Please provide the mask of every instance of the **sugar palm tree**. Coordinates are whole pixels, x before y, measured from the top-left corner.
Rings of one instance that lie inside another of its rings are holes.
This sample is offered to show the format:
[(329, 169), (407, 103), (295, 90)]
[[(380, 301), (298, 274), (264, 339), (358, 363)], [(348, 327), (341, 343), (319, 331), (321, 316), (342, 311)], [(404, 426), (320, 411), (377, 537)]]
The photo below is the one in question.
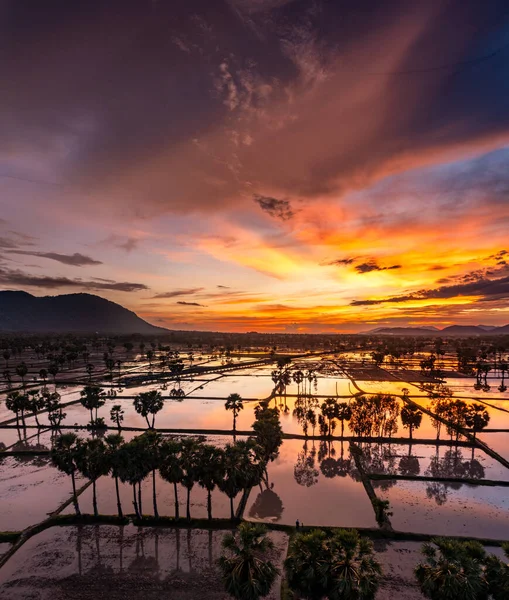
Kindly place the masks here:
[(40, 428), (40, 424), (38, 418), (38, 413), (45, 408), (46, 404), (45, 397), (41, 394), (39, 390), (35, 390), (28, 392), (27, 404), (28, 408), (32, 413), (35, 418), (36, 424)]
[[(98, 415), (98, 409), (104, 405), (106, 400), (106, 395), (103, 389), (98, 386), (92, 385), (86, 385), (80, 393), (80, 401), (83, 406), (90, 411), (90, 420), (91, 424), (97, 421)], [(95, 420), (94, 417), (94, 410), (95, 412)]]
[(240, 525), (236, 536), (230, 533), (225, 536), (222, 545), (225, 553), (219, 558), (219, 564), (226, 592), (238, 600), (256, 600), (269, 594), (278, 573), (277, 569), (270, 560), (266, 560), (264, 556), (268, 550), (273, 548), (273, 542), (265, 536), (266, 528), (259, 524), (253, 524), (245, 522)]
[(117, 471), (120, 481), (124, 483), (128, 483), (132, 486), (133, 494), (133, 505), (136, 516), (139, 520), (142, 516), (141, 493), (141, 483), (148, 473), (144, 464), (142, 453), (140, 450), (140, 445), (136, 437), (134, 439), (120, 447), (117, 456)]
[(15, 369), (16, 373), (21, 379), (23, 388), (25, 387), (25, 376), (27, 375), (28, 371), (27, 365), (23, 362), (18, 365), (17, 365)]
[(59, 470), (71, 476), (73, 493), (73, 502), (76, 514), (80, 516), (80, 512), (76, 489), (75, 475), (77, 470), (76, 459), (78, 448), (78, 438), (76, 434), (72, 433), (68, 433), (60, 436), (56, 439), (51, 452), (51, 460), (53, 465)]
[(208, 519), (212, 520), (212, 511), (211, 494), (218, 483), (222, 480), (224, 471), (223, 462), (223, 450), (212, 445), (206, 444), (200, 445), (197, 475), (197, 481), (200, 486), (207, 490), (207, 509)]
[(191, 491), (198, 479), (198, 473), (200, 458), (200, 449), (201, 443), (195, 439), (191, 438), (184, 438), (181, 443), (181, 463), (183, 471), (182, 483), (187, 490), (186, 513), (186, 517), (189, 522), (191, 518), (190, 511), (190, 497)]
[[(137, 395), (134, 400), (134, 407), (137, 413), (144, 417), (149, 428), (154, 428), (155, 416), (164, 406), (164, 401), (160, 392), (155, 390), (144, 392)], [(151, 419), (149, 419), (149, 415), (151, 415)]]
[(85, 441), (78, 444), (76, 456), (76, 465), (79, 471), (86, 477), (92, 481), (93, 495), (93, 506), (94, 516), (98, 517), (97, 495), (96, 488), (96, 482), (98, 478), (109, 474), (111, 467), (109, 459), (110, 455), (105, 444), (101, 438), (93, 438)]
[[(493, 600), (506, 600), (509, 596), (509, 565), (494, 555), (491, 555), (486, 558), (486, 569), (485, 573), (489, 588), (490, 596)], [(509, 560), (509, 544), (508, 543), (502, 545), (507, 560)]]
[(244, 479), (241, 467), (241, 452), (237, 444), (227, 444), (224, 449), (223, 456), (223, 477), (218, 483), (219, 489), (228, 496), (230, 503), (231, 519), (235, 519), (234, 510), (234, 499), (244, 488)]
[(477, 600), (488, 597), (487, 583), (484, 576), (483, 563), (486, 554), (481, 544), (477, 542), (465, 542), (443, 538), (436, 538), (430, 543), (423, 545), (422, 550), (426, 562), (418, 564), (415, 570), (415, 575), (421, 591), (425, 597), (431, 600)]
[(370, 540), (361, 537), (356, 530), (339, 530), (333, 536), (330, 543), (332, 554), (332, 559), (330, 567), (331, 581), (331, 590), (328, 596), (336, 600), (373, 600), (379, 587), (382, 573), (381, 567), (374, 557), (372, 544)]
[(159, 468), (160, 464), (160, 447), (162, 439), (162, 435), (150, 429), (137, 439), (143, 446), (143, 451), (144, 463), (147, 471), (152, 472), (152, 482), (153, 504), (154, 515), (157, 519), (159, 516), (157, 503), (156, 482), (156, 472)]
[(236, 420), (239, 413), (243, 408), (243, 402), (241, 397), (238, 393), (234, 393), (229, 395), (226, 401), (225, 406), (225, 410), (231, 410), (233, 415), (233, 422), (234, 442), (235, 440), (236, 424)]
[(118, 515), (121, 520), (123, 517), (123, 512), (120, 498), (119, 487), (119, 452), (125, 439), (119, 434), (110, 434), (104, 438), (109, 456), (108, 460), (111, 468), (110, 472), (115, 481)]
[(161, 443), (160, 450), (160, 455), (159, 472), (161, 477), (166, 481), (173, 484), (174, 488), (175, 508), (175, 519), (179, 519), (179, 509), (178, 486), (182, 481), (184, 474), (181, 464), (181, 459), (180, 455), (181, 451), (181, 445), (179, 442), (172, 440), (165, 440)]
[(337, 404), (337, 408), (336, 417), (340, 420), (341, 424), (341, 437), (345, 436), (344, 435), (344, 422), (350, 420), (352, 415), (352, 411), (349, 403), (343, 402)]
[(331, 536), (320, 530), (316, 530), (295, 536), (291, 543), (285, 565), (287, 577), (290, 588), (302, 597), (312, 600), (320, 600), (325, 597), (337, 600), (373, 600), (378, 589), (382, 573), (380, 564), (374, 558), (371, 541), (360, 537), (356, 530), (339, 530)]
[(501, 383), (499, 387), (499, 391), (504, 392), (507, 390), (507, 386), (505, 386), (505, 376), (509, 369), (509, 364), (505, 361), (504, 361), (500, 363), (499, 367), (501, 374)]
[(110, 419), (116, 424), (119, 431), (121, 430), (121, 425), (124, 419), (124, 410), (123, 410), (121, 405), (120, 404), (116, 404), (111, 408), (110, 413)]

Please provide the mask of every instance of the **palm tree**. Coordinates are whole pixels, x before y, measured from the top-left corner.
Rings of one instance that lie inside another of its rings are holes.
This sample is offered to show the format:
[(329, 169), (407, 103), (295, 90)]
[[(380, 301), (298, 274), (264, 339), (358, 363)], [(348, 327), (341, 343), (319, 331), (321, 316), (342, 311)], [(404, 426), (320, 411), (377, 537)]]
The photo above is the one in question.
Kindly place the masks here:
[(352, 415), (352, 411), (349, 403), (342, 402), (337, 404), (337, 411), (336, 416), (341, 422), (341, 437), (345, 436), (344, 435), (344, 422), (350, 420)]
[(425, 558), (425, 563), (419, 563), (415, 569), (416, 578), (423, 595), (431, 600), (475, 600), (488, 597), (487, 585), (483, 571), (483, 564), (485, 553), (481, 544), (477, 542), (465, 542), (443, 538), (435, 538), (431, 543), (423, 545), (422, 552)]
[(55, 390), (57, 384), (56, 377), (60, 370), (58, 365), (54, 362), (49, 365), (48, 369), (48, 373), (52, 375), (55, 387)]
[(197, 473), (197, 481), (199, 485), (207, 490), (207, 509), (208, 519), (212, 520), (212, 515), (211, 494), (220, 480), (222, 480), (224, 471), (223, 466), (223, 452), (221, 449), (209, 444), (202, 444), (199, 450), (199, 459)]
[(120, 519), (123, 519), (123, 514), (119, 490), (119, 450), (122, 446), (124, 442), (123, 437), (119, 434), (111, 434), (105, 437), (105, 441), (107, 449), (109, 455), (108, 459), (111, 469), (111, 474), (115, 480), (115, 487), (116, 491), (118, 515)]
[(181, 451), (181, 445), (179, 442), (172, 440), (165, 440), (161, 443), (160, 450), (160, 455), (159, 472), (161, 477), (166, 481), (173, 484), (174, 488), (175, 506), (175, 519), (179, 519), (179, 506), (178, 489), (177, 485), (181, 483), (184, 476), (184, 473), (181, 464), (181, 459), (180, 455)]
[[(136, 437), (129, 442), (122, 445), (119, 449), (117, 455), (117, 464), (116, 462), (118, 477), (122, 483), (128, 483), (132, 486), (133, 492), (133, 505), (136, 517), (142, 519), (141, 492), (141, 483), (148, 473), (146, 467), (143, 463), (143, 457), (140, 451), (140, 445)], [(138, 498), (136, 493), (138, 489)]]
[(68, 433), (60, 436), (56, 439), (51, 452), (51, 461), (55, 467), (66, 474), (71, 476), (73, 492), (73, 501), (76, 514), (80, 516), (80, 512), (76, 490), (75, 475), (77, 470), (76, 459), (78, 448), (78, 438), (76, 434), (72, 433)]
[(111, 408), (110, 413), (110, 419), (116, 424), (119, 431), (121, 430), (121, 423), (123, 422), (124, 418), (124, 410), (123, 410), (121, 405), (117, 404)]
[[(104, 405), (106, 400), (106, 395), (103, 389), (98, 386), (92, 385), (86, 385), (80, 393), (80, 401), (83, 406), (90, 411), (90, 423), (92, 424), (97, 421), (98, 415), (98, 409)], [(94, 412), (95, 410), (95, 420), (94, 417)]]
[(25, 377), (28, 372), (28, 370), (27, 365), (23, 362), (18, 365), (17, 365), (15, 369), (16, 373), (21, 379), (23, 388), (25, 387)]
[(20, 416), (21, 418), (21, 423), (25, 426), (24, 417), (24, 411), (28, 406), (28, 400), (26, 395), (19, 392), (15, 390), (9, 393), (6, 398), (6, 408), (11, 411), (15, 413), (16, 421), (16, 426), (19, 427), (20, 425)]
[(278, 573), (277, 569), (271, 561), (264, 559), (264, 554), (273, 547), (272, 541), (265, 536), (266, 529), (263, 525), (244, 522), (238, 528), (238, 537), (230, 533), (224, 536), (222, 545), (225, 552), (219, 559), (219, 563), (225, 588), (228, 594), (239, 600), (256, 600), (269, 594)]
[(138, 438), (139, 442), (143, 444), (145, 452), (143, 454), (145, 466), (147, 470), (152, 472), (152, 481), (153, 503), (154, 515), (157, 519), (159, 517), (157, 504), (156, 485), (156, 472), (160, 465), (160, 448), (162, 437), (158, 432), (151, 430), (146, 432)]
[(238, 393), (234, 393), (229, 395), (226, 401), (225, 406), (225, 410), (231, 410), (233, 414), (233, 422), (234, 442), (235, 440), (236, 424), (236, 420), (239, 413), (243, 408), (243, 402), (241, 397)]
[(77, 448), (76, 459), (76, 465), (79, 471), (86, 477), (92, 481), (93, 493), (93, 506), (94, 516), (98, 517), (97, 497), (96, 488), (96, 482), (98, 478), (109, 474), (111, 467), (109, 460), (110, 455), (102, 439), (98, 438), (93, 438), (79, 443)]
[(507, 386), (505, 386), (505, 376), (509, 369), (509, 366), (507, 362), (504, 361), (500, 363), (499, 368), (502, 376), (501, 381), (501, 383), (499, 387), (499, 391), (504, 392), (507, 390)]
[(11, 356), (11, 354), (9, 350), (4, 350), (2, 354), (3, 357), (6, 363), (6, 368), (7, 370), (9, 366), (8, 362)]
[(92, 379), (92, 373), (94, 369), (95, 368), (93, 364), (89, 363), (87, 363), (86, 367), (86, 371), (88, 375), (89, 381), (90, 383)]
[(356, 530), (339, 530), (331, 536), (320, 530), (296, 535), (290, 545), (288, 556), (285, 562), (285, 568), (290, 588), (302, 597), (317, 600), (327, 597), (337, 600), (374, 600), (382, 574), (381, 565), (374, 559), (372, 543), (365, 538), (361, 538)]
[(39, 375), (40, 377), (43, 381), (43, 386), (46, 387), (46, 382), (48, 374), (48, 372), (45, 368), (41, 368), (39, 372)]
[(401, 419), (403, 427), (409, 429), (409, 436), (411, 441), (413, 438), (413, 430), (417, 429), (421, 426), (423, 414), (419, 408), (414, 405), (409, 404), (405, 403), (405, 404), (401, 410)]
[[(147, 424), (149, 428), (154, 428), (155, 416), (164, 406), (164, 401), (160, 392), (155, 390), (144, 392), (137, 395), (134, 400), (134, 405), (136, 412), (146, 419)], [(149, 415), (153, 415), (151, 421), (149, 419)]]
[[(509, 565), (494, 555), (491, 555), (486, 558), (486, 569), (485, 573), (489, 588), (490, 596), (493, 600), (506, 600), (509, 596)], [(506, 559), (509, 559), (509, 544), (502, 544)]]
[(45, 408), (46, 404), (45, 396), (41, 395), (39, 390), (36, 390), (28, 392), (27, 397), (27, 405), (29, 409), (32, 413), (35, 418), (36, 424), (40, 428), (40, 424), (38, 418), (38, 413)]
[(181, 443), (181, 463), (183, 472), (182, 483), (187, 490), (186, 515), (187, 520), (190, 521), (191, 517), (190, 512), (190, 494), (192, 489), (197, 481), (200, 457), (200, 442), (193, 438), (184, 438)]

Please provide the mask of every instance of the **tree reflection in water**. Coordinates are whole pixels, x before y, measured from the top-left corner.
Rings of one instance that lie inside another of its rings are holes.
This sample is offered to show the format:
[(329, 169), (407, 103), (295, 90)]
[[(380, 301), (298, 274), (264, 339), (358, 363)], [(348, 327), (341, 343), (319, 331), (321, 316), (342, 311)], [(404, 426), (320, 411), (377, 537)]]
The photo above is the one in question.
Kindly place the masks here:
[[(446, 451), (443, 457), (440, 457), (440, 447), (437, 446), (436, 455), (431, 458), (430, 464), (424, 475), (440, 478), (476, 479), (479, 480), (485, 478), (485, 470), (482, 464), (478, 460), (474, 458), (474, 451), (471, 459), (465, 461), (461, 451), (458, 447), (452, 448)], [(460, 482), (430, 482), (426, 488), (427, 497), (435, 500), (438, 505), (442, 505), (446, 503), (450, 490), (458, 490), (464, 485)]]
[(249, 512), (250, 517), (262, 520), (279, 521), (281, 518), (284, 508), (282, 501), (276, 492), (273, 491), (273, 483), (270, 488), (265, 489), (259, 493)]
[(302, 451), (298, 454), (294, 469), (294, 478), (299, 485), (306, 487), (310, 487), (317, 483), (318, 479), (319, 473), (315, 466), (315, 453), (313, 449), (309, 454), (307, 442), (305, 442)]

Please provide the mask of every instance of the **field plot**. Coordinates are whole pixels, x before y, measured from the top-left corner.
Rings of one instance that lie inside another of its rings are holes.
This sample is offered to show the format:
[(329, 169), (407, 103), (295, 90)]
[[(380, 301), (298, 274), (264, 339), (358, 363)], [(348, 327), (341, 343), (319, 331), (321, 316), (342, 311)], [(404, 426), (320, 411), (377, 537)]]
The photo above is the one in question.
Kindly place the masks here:
[[(2, 600), (25, 600), (32, 597), (42, 600), (71, 597), (78, 600), (89, 600), (106, 596), (114, 600), (122, 600), (127, 597), (134, 600), (152, 600), (175, 597), (188, 600), (204, 597), (220, 600), (229, 598), (224, 592), (217, 563), (221, 550), (221, 542), (226, 531), (214, 531), (153, 528), (117, 527), (104, 525), (100, 527), (89, 526), (75, 527), (55, 527), (38, 534), (26, 543), (0, 572), (0, 587)], [(286, 554), (287, 536), (280, 532), (270, 532), (275, 545), (271, 558), (279, 568)], [(280, 579), (275, 584), (269, 600), (279, 597)]]

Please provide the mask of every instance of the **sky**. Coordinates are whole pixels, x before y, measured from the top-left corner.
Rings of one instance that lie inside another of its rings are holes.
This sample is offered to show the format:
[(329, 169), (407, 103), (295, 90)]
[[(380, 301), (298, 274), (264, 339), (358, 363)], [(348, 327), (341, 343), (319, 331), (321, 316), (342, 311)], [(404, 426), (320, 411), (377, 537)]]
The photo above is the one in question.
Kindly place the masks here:
[(78, 3), (65, 0), (1, 0), (0, 15), (0, 289), (21, 289), (36, 295), (88, 292), (116, 301), (152, 323), (172, 329), (295, 332), (356, 332), (378, 327), (465, 324), (503, 325), (509, 322), (509, 13), (506, 0), (356, 0), (90, 0)]

